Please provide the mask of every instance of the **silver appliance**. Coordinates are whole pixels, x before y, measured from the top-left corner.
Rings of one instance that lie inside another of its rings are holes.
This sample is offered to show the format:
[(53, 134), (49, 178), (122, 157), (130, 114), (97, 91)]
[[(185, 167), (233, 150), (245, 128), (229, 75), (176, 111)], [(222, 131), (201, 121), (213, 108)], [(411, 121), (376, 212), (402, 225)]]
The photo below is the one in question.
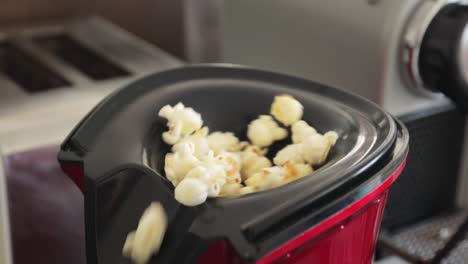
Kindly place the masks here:
[(343, 0), (314, 1), (302, 0), (226, 0), (223, 7), (222, 56), (225, 62), (246, 64), (296, 75), (335, 87), (357, 93), (379, 104), (404, 121), (410, 131), (411, 141), (407, 168), (393, 189), (388, 203), (384, 224), (389, 230), (405, 227), (457, 209), (468, 205), (468, 144), (464, 144), (466, 119), (464, 113), (468, 108), (468, 1), (458, 0)]
[[(83, 199), (77, 188), (62, 173), (57, 160), (58, 146), (78, 122), (100, 101), (106, 96), (127, 83), (148, 74), (180, 66), (183, 62), (164, 51), (102, 18), (91, 16), (43, 25), (30, 26), (0, 33), (0, 149), (2, 153), (0, 157), (0, 263), (31, 263), (84, 263), (84, 226), (77, 226), (83, 223)], [(55, 246), (58, 250), (48, 250)]]

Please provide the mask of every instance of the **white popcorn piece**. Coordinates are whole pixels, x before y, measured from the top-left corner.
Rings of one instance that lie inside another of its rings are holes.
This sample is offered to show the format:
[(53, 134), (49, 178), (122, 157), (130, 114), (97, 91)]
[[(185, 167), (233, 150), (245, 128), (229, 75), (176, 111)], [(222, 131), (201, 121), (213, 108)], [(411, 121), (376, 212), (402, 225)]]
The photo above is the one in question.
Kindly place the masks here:
[(179, 152), (166, 154), (165, 161), (165, 165), (164, 169), (165, 169), (166, 178), (173, 183), (174, 186), (177, 186), (179, 183), (185, 176), (189, 171), (199, 164), (199, 160), (194, 156), (194, 146), (191, 142), (183, 145), (183, 148)]
[(256, 187), (260, 191), (271, 189), (279, 186), (285, 183), (284, 178), (287, 172), (285, 168), (278, 166), (267, 168), (262, 169), (262, 171), (257, 173), (251, 177), (246, 180), (245, 183), (248, 186)]
[(184, 145), (188, 143), (192, 143), (194, 147), (194, 156), (200, 159), (207, 155), (210, 150), (209, 144), (206, 136), (208, 132), (208, 128), (205, 127), (197, 131), (193, 134), (188, 136), (186, 136), (181, 139), (172, 147), (172, 151), (175, 152), (182, 152), (185, 147)]
[(226, 183), (225, 174), (218, 173), (217, 168), (214, 169), (206, 168), (202, 166), (198, 166), (193, 169), (187, 173), (185, 179), (191, 178), (192, 179), (196, 179), (200, 181), (206, 185), (208, 193), (208, 197), (217, 197), (221, 191), (221, 187)]
[(248, 126), (247, 136), (252, 143), (257, 146), (262, 147), (266, 147), (271, 145), (275, 141), (283, 139), (287, 137), (288, 133), (286, 129), (280, 127), (274, 120), (271, 116), (267, 115), (261, 115), (260, 117), (252, 121)]
[(252, 152), (242, 152), (241, 156), (242, 162), (241, 172), (241, 176), (244, 181), (252, 176), (256, 173), (261, 171), (262, 169), (267, 168), (272, 166), (272, 165), (269, 159), (263, 156), (257, 155), (256, 153)]
[(214, 132), (209, 135), (208, 136), (208, 140), (210, 149), (213, 150), (215, 155), (217, 155), (223, 151), (231, 152), (235, 152), (240, 150), (240, 147), (239, 140), (233, 133), (229, 132), (221, 132), (217, 131), (219, 132)]
[(226, 183), (222, 188), (220, 193), (220, 197), (235, 197), (240, 195), (240, 189), (243, 188), (243, 185), (236, 183)]
[(164, 209), (160, 203), (153, 202), (145, 211), (138, 224), (136, 231), (130, 233), (127, 237), (123, 250), (123, 254), (130, 257), (135, 264), (143, 264), (147, 262), (151, 256), (159, 251), (161, 245), (167, 228), (167, 216)]
[(168, 120), (168, 127), (175, 127), (179, 123), (182, 125), (180, 131), (181, 135), (186, 135), (191, 133), (201, 128), (203, 123), (203, 121), (200, 114), (195, 111), (190, 107), (186, 107), (181, 103), (177, 103), (174, 107), (167, 105), (161, 108), (159, 112), (159, 116), (164, 118)]
[(330, 131), (326, 133), (325, 132), (324, 136), (329, 142), (333, 147), (336, 143), (338, 138), (338, 134), (337, 133), (333, 131)]
[(170, 145), (172, 145), (179, 141), (181, 137), (182, 123), (183, 122), (177, 122), (176, 124), (172, 124), (168, 126), (169, 128), (169, 130), (165, 132), (162, 133), (162, 138), (164, 142)]
[(285, 168), (286, 172), (284, 176), (284, 183), (288, 183), (309, 175), (313, 173), (313, 169), (309, 164), (297, 163), (291, 163), (287, 162), (282, 166)]
[(274, 100), (272, 104), (270, 113), (274, 117), (279, 121), (286, 126), (289, 126), (295, 122), (301, 119), (303, 115), (303, 108), (302, 104), (290, 95), (278, 95), (280, 96), (275, 96)]
[(291, 126), (292, 139), (293, 143), (300, 143), (306, 139), (308, 137), (317, 133), (316, 129), (311, 126), (306, 122), (302, 120), (300, 120), (296, 122)]
[(313, 166), (323, 164), (327, 158), (329, 152), (332, 146), (330, 139), (320, 134), (316, 134), (311, 136), (310, 136), (301, 143), (302, 149), (302, 154), (305, 161)]
[(226, 173), (226, 179), (228, 183), (233, 183), (240, 184), (242, 180), (241, 177), (240, 171), (241, 167), (241, 159), (239, 155), (235, 153), (222, 151), (218, 156), (217, 154), (216, 159), (224, 166)]
[(184, 178), (177, 186), (175, 189), (175, 199), (182, 204), (186, 206), (196, 206), (201, 204), (205, 202), (208, 196), (208, 188), (206, 184), (199, 179), (191, 178)]
[(218, 179), (226, 179), (226, 173), (225, 169), (224, 164), (219, 161), (214, 155), (214, 152), (210, 150), (207, 156), (205, 156), (202, 160), (201, 165), (208, 169), (213, 178)]
[(301, 144), (290, 144), (285, 147), (279, 151), (276, 155), (273, 160), (275, 165), (281, 166), (282, 165), (288, 162), (293, 164), (304, 163), (302, 152), (303, 149)]

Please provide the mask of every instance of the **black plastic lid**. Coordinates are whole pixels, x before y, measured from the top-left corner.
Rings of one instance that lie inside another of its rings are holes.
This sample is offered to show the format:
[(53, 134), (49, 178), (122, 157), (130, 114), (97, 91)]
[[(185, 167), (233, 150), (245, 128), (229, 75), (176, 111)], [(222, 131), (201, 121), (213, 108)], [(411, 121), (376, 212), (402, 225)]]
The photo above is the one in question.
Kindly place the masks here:
[[(126, 263), (121, 254), (121, 249), (127, 233), (135, 229), (143, 211), (151, 201), (161, 201), (169, 216), (169, 227), (163, 246), (154, 263), (189, 263), (212, 242), (221, 239), (227, 239), (242, 258), (249, 261), (257, 259), (369, 192), (376, 183), (384, 181), (391, 172), (381, 173), (391, 163), (402, 163), (407, 150), (407, 134), (404, 128), (396, 124), (390, 115), (371, 102), (346, 92), (301, 79), (281, 74), (236, 66), (216, 65), (194, 65), (151, 75), (133, 83), (110, 96), (93, 110), (80, 124), (63, 144), (59, 159), (62, 164), (77, 163), (83, 164), (85, 175), (85, 202), (88, 263)], [(248, 123), (259, 115), (267, 113), (274, 96), (284, 92), (295, 97), (304, 105), (304, 119), (322, 132), (334, 130), (340, 137), (326, 164), (312, 175), (278, 188), (234, 199), (226, 198), (209, 199), (205, 204), (191, 208), (178, 204), (173, 198), (173, 188), (163, 175), (164, 156), (170, 148), (161, 141), (161, 132), (166, 130), (165, 121), (157, 116), (158, 111), (163, 105), (182, 102), (200, 112), (211, 131), (232, 131), (237, 135), (244, 135)], [(395, 151), (397, 144), (399, 151), (395, 157)]]

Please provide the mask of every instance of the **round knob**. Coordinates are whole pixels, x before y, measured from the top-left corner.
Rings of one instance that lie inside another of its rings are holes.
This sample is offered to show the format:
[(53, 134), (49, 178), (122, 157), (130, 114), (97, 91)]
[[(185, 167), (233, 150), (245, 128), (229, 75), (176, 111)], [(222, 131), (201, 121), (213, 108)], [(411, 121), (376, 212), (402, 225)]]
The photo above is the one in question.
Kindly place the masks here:
[(463, 110), (468, 111), (468, 6), (457, 4), (449, 4), (440, 9), (429, 24), (424, 34), (421, 42), (417, 64), (420, 77), (425, 88), (434, 91), (440, 91), (450, 98)]

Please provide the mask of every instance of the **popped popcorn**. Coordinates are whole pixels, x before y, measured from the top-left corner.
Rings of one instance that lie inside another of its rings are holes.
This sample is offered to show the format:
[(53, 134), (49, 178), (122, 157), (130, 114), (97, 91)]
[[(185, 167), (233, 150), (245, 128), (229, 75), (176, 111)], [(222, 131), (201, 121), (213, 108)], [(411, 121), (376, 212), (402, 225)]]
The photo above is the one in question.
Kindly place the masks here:
[(329, 143), (333, 146), (336, 144), (338, 138), (338, 134), (337, 133), (333, 131), (329, 131), (324, 134), (324, 137), (326, 137)]
[(203, 121), (200, 114), (195, 111), (189, 107), (185, 107), (183, 103), (178, 103), (173, 107), (169, 105), (166, 105), (159, 110), (159, 116), (164, 118), (168, 120), (167, 124), (170, 129), (174, 128), (175, 129), (180, 130), (179, 133), (172, 133), (175, 135), (179, 134), (182, 135), (186, 135), (191, 133), (201, 128), (203, 123)]
[[(339, 135), (334, 130), (321, 135), (314, 128), (301, 119), (303, 114), (303, 106), (290, 95), (275, 96), (270, 111), (274, 118), (286, 126), (291, 126), (291, 136), (293, 144), (287, 146), (277, 152), (273, 160), (275, 167), (265, 155), (268, 151), (267, 147), (288, 136), (288, 130), (279, 126), (271, 115), (261, 115), (248, 125), (247, 136), (250, 142), (241, 142), (232, 132), (214, 132), (210, 134), (207, 127), (202, 128), (203, 122), (201, 115), (191, 108), (179, 103), (174, 106), (167, 105), (160, 109), (159, 116), (167, 119), (168, 130), (162, 134), (163, 141), (172, 145), (172, 152), (165, 155), (165, 171), (167, 179), (175, 186), (174, 194), (177, 201), (186, 206), (196, 206), (205, 202), (208, 197), (237, 197), (274, 188), (307, 176), (314, 172), (313, 166), (320, 165), (325, 161), (332, 146), (336, 144)], [(167, 225), (167, 217), (160, 203), (153, 203), (145, 212), (139, 222), (137, 230), (129, 233), (122, 250), (123, 254), (138, 264), (142, 264), (148, 261), (152, 254), (159, 251)]]
[(224, 178), (222, 177), (216, 178), (209, 170), (202, 166), (198, 166), (193, 169), (187, 173), (186, 177), (183, 179), (196, 179), (200, 181), (204, 184), (206, 185), (207, 190), (208, 194), (208, 197), (216, 197), (220, 194), (221, 186), (226, 182)]
[(177, 186), (180, 181), (184, 178), (187, 173), (199, 163), (199, 160), (195, 157), (194, 152), (194, 145), (191, 143), (185, 143), (179, 152), (172, 153), (168, 153), (165, 158), (165, 168), (164, 168), (166, 175), (167, 179), (172, 182), (174, 186)]
[(240, 189), (243, 188), (243, 185), (239, 183), (226, 183), (222, 188), (220, 194), (221, 197), (235, 197), (240, 195)]
[[(250, 141), (241, 141), (231, 132), (223, 132), (217, 131), (210, 134), (207, 127), (202, 128), (203, 122), (201, 115), (191, 108), (179, 103), (174, 106), (166, 105), (159, 111), (159, 115), (167, 119), (168, 131), (164, 132), (162, 136), (164, 141), (173, 145), (172, 152), (166, 155), (165, 166), (166, 177), (175, 185), (175, 196), (178, 201), (188, 206), (193, 206), (201, 204), (209, 197), (227, 196), (233, 197), (276, 187), (298, 179), (313, 173), (313, 167), (325, 162), (331, 147), (335, 145), (338, 138), (337, 132), (330, 131), (324, 134), (320, 134), (304, 120), (300, 120), (303, 114), (303, 106), (295, 99), (288, 95), (280, 95), (275, 97), (270, 110), (271, 115), (262, 115), (248, 124), (247, 137)], [(267, 147), (271, 145), (276, 141), (284, 139), (288, 136), (288, 131), (277, 123), (275, 119), (291, 129), (291, 138), (293, 143), (278, 151), (273, 159), (275, 167), (265, 155), (268, 151)]]
[(306, 138), (301, 144), (302, 148), (302, 153), (303, 157), (309, 164), (313, 165), (321, 165), (325, 161), (332, 146), (332, 140), (329, 136), (325, 137), (325, 136), (320, 134), (316, 134)]
[(168, 125), (169, 129), (168, 131), (162, 133), (162, 138), (165, 143), (172, 145), (176, 143), (176, 142), (180, 140), (182, 133), (181, 135), (182, 127), (182, 122), (177, 122), (174, 124)]
[(253, 120), (248, 126), (247, 136), (254, 145), (261, 147), (266, 147), (271, 145), (275, 141), (283, 139), (287, 137), (288, 133), (286, 129), (280, 127), (274, 120), (271, 116), (267, 115), (260, 115), (257, 119)]
[(263, 156), (259, 155), (254, 152), (242, 152), (241, 155), (242, 162), (241, 173), (242, 180), (246, 180), (252, 176), (256, 173), (260, 171), (264, 168), (271, 167), (272, 165), (269, 159)]
[(240, 145), (240, 149), (242, 153), (246, 153), (251, 152), (261, 156), (265, 156), (268, 151), (268, 148), (263, 148), (253, 145), (252, 145), (249, 143), (244, 141), (239, 144)]
[(287, 162), (289, 162), (295, 164), (300, 163), (304, 163), (304, 159), (302, 154), (303, 148), (301, 144), (290, 144), (285, 147), (279, 151), (276, 155), (273, 160), (275, 165), (281, 166)]
[(217, 155), (216, 158), (224, 166), (226, 173), (226, 179), (228, 183), (233, 183), (240, 184), (242, 180), (241, 177), (240, 171), (241, 167), (241, 159), (239, 155), (231, 152), (226, 152), (224, 151)]
[(194, 147), (194, 156), (200, 159), (207, 155), (210, 150), (210, 148), (207, 137), (206, 137), (208, 133), (208, 128), (206, 127), (201, 128), (203, 129), (197, 130), (194, 134), (187, 136), (186, 136), (181, 139), (172, 147), (172, 151), (175, 152), (182, 152), (185, 147), (184, 145), (188, 143), (192, 143)]
[(287, 162), (282, 166), (285, 168), (286, 172), (284, 176), (284, 184), (294, 181), (305, 176), (309, 175), (313, 173), (313, 169), (309, 164), (299, 163), (291, 163)]
[(311, 126), (306, 122), (302, 120), (300, 120), (296, 122), (291, 126), (292, 138), (292, 142), (295, 143), (300, 143), (306, 139), (307, 137), (312, 135), (317, 134), (317, 131)]
[(161, 245), (167, 228), (167, 216), (164, 209), (160, 203), (153, 202), (145, 211), (139, 221), (136, 231), (129, 233), (123, 248), (123, 254), (132, 259), (134, 263), (143, 264), (147, 262), (151, 256), (159, 251)]
[(251, 177), (250, 177), (245, 181), (245, 185), (255, 187), (259, 190), (265, 190), (280, 186), (284, 183), (284, 177), (287, 172), (284, 167), (276, 166), (275, 167), (265, 168), (260, 172), (258, 172)]
[(286, 126), (289, 126), (295, 122), (301, 119), (303, 115), (303, 107), (301, 103), (289, 95), (281, 95), (275, 96), (271, 109), (270, 114), (274, 117), (279, 121)]
[(214, 151), (215, 155), (216, 155), (222, 152), (222, 151), (235, 152), (240, 150), (239, 139), (231, 132), (214, 132), (209, 135), (208, 136), (208, 141), (210, 149)]
[(199, 205), (205, 202), (208, 196), (208, 187), (205, 183), (198, 179), (194, 178), (185, 178), (175, 187), (175, 199), (182, 204), (188, 206), (194, 206)]

